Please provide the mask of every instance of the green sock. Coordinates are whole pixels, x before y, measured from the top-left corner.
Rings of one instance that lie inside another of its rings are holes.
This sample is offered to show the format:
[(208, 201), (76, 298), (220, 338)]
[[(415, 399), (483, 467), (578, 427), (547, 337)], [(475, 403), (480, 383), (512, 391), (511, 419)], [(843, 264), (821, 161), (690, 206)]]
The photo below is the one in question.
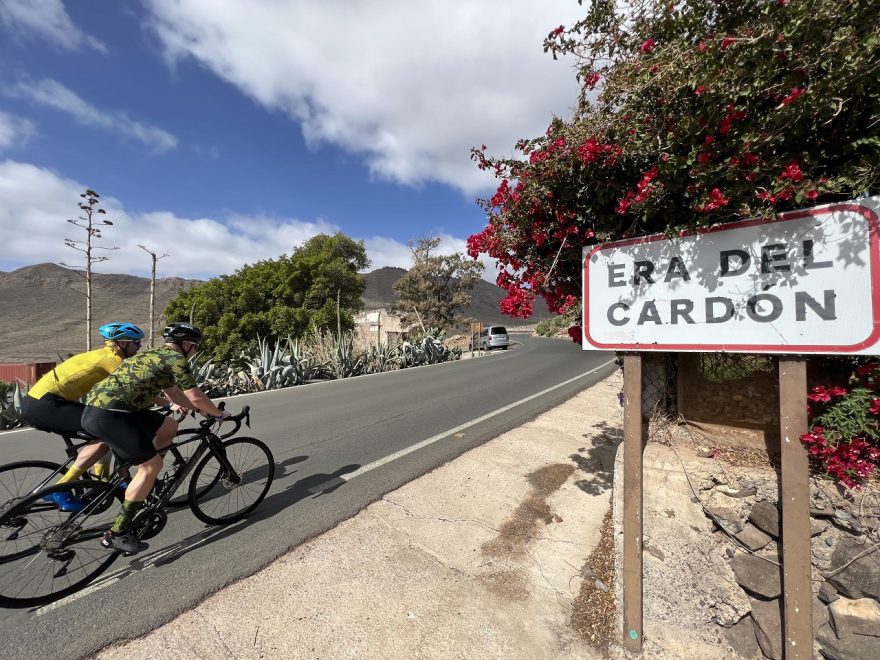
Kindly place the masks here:
[(118, 534), (126, 532), (130, 526), (135, 514), (143, 507), (144, 501), (133, 501), (125, 500), (122, 505), (115, 521), (111, 528), (111, 532)]

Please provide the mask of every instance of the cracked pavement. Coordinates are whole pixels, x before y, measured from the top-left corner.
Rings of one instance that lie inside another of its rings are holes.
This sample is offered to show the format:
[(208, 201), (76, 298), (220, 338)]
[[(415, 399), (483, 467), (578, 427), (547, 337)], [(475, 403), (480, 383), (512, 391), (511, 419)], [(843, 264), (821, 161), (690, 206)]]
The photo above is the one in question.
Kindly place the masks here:
[(225, 588), (143, 638), (104, 649), (97, 658), (353, 658), (600, 658), (570, 627), (574, 601), (580, 587), (584, 562), (599, 541), (603, 518), (611, 503), (611, 474), (595, 466), (611, 457), (621, 434), (622, 416), (617, 397), (622, 381), (617, 373), (551, 410), (386, 495), (335, 528), (295, 548), (259, 572)]

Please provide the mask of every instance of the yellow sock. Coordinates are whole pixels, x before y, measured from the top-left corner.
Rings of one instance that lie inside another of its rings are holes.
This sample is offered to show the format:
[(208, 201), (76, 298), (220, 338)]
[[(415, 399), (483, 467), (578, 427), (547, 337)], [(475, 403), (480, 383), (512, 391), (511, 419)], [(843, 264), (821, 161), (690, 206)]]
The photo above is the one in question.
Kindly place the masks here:
[(92, 468), (92, 472), (97, 479), (102, 479), (102, 474), (103, 476), (105, 470), (105, 466), (102, 462), (97, 462)]
[(56, 483), (61, 484), (76, 480), (84, 474), (85, 470), (77, 467), (74, 465), (68, 469), (67, 473)]

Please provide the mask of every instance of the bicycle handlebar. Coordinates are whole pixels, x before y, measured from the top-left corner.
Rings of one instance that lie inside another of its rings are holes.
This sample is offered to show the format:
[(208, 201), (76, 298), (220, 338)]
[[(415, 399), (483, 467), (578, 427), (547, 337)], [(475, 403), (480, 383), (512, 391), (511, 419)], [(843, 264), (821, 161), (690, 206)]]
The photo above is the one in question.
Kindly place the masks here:
[[(219, 437), (224, 438), (233, 435), (239, 431), (243, 423), (250, 429), (250, 405), (245, 405), (238, 414), (226, 418), (221, 421), (226, 422), (231, 422), (236, 426), (230, 431), (225, 433)], [(209, 417), (200, 421), (199, 425), (202, 430), (207, 430), (220, 420), (214, 417)], [(173, 412), (169, 406), (161, 409), (162, 415), (171, 416)], [(217, 404), (218, 409), (225, 412), (225, 401), (222, 401)], [(187, 414), (195, 418), (195, 411), (191, 411)], [(179, 422), (186, 418), (186, 412), (182, 417), (176, 420)]]

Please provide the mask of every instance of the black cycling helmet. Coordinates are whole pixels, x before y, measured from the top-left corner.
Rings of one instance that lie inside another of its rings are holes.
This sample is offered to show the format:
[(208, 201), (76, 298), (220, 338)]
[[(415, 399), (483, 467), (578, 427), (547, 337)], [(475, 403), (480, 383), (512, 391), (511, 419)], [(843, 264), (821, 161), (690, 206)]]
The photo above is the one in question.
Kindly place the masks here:
[(188, 323), (182, 322), (177, 322), (169, 325), (163, 330), (163, 336), (166, 342), (173, 343), (179, 343), (185, 341), (196, 343), (202, 342), (202, 333), (194, 326)]

